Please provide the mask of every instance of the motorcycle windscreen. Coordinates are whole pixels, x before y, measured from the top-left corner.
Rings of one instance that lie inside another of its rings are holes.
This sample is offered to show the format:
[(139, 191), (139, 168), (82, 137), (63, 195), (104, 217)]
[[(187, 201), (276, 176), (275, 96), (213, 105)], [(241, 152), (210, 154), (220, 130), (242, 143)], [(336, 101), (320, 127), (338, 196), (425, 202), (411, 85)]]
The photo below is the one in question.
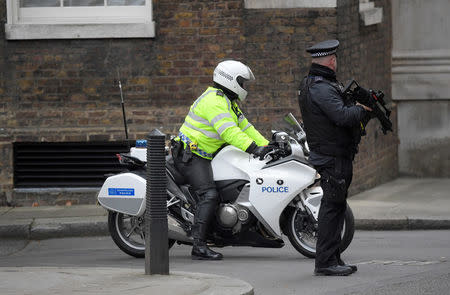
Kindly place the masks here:
[(98, 201), (106, 209), (134, 216), (140, 216), (144, 213), (145, 209), (146, 185), (146, 180), (138, 175), (131, 173), (124, 173), (108, 177), (103, 185), (98, 195)]
[(283, 131), (285, 132), (297, 140), (301, 139), (305, 134), (304, 130), (302, 126), (292, 114), (293, 113), (288, 113), (288, 114), (283, 117), (283, 118), (275, 120), (272, 123), (272, 130)]

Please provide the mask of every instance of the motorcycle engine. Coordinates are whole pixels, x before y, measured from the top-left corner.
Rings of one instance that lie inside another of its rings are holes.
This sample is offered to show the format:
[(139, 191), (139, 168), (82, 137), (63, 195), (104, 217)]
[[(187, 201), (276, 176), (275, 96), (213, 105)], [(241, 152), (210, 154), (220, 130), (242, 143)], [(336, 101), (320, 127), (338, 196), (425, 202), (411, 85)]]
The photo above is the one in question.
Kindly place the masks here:
[(234, 204), (221, 204), (218, 209), (217, 213), (217, 217), (218, 223), (222, 226), (226, 228), (231, 228), (237, 226), (240, 228), (241, 223), (244, 223), (248, 221), (250, 215), (248, 209), (244, 207)]

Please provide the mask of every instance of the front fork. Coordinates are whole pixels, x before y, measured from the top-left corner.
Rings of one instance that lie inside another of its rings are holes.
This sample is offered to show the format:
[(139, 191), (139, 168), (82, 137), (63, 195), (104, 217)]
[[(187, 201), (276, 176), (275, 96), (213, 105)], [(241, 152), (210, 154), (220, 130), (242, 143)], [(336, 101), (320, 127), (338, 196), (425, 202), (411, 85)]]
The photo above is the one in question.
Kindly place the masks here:
[(310, 187), (301, 192), (297, 198), (299, 202), (295, 203), (296, 207), (304, 207), (299, 209), (306, 210), (313, 220), (316, 222), (318, 221), (318, 216), (320, 208), (321, 200), (323, 196), (323, 189), (319, 186), (313, 186), (315, 187)]
[(322, 188), (319, 186), (315, 186), (306, 189), (299, 194), (293, 201), (294, 202), (290, 205), (301, 211), (297, 215), (296, 221), (301, 223), (299, 228), (303, 228), (306, 223), (312, 226), (311, 230), (315, 233), (317, 232), (318, 222), (318, 215), (321, 201), (323, 194)]

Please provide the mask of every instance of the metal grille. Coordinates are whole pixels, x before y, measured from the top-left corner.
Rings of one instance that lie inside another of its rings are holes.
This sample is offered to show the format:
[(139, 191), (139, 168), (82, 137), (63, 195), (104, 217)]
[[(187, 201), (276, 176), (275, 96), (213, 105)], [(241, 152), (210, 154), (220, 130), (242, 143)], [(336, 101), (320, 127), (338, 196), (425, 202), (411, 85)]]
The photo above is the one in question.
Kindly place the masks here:
[(18, 143), (14, 143), (14, 185), (16, 188), (71, 187), (100, 187), (105, 179), (104, 174), (115, 173), (125, 170), (119, 164), (116, 154), (128, 151), (128, 147), (126, 142), (93, 142), (71, 143), (67, 142), (55, 143), (27, 143), (22, 142)]

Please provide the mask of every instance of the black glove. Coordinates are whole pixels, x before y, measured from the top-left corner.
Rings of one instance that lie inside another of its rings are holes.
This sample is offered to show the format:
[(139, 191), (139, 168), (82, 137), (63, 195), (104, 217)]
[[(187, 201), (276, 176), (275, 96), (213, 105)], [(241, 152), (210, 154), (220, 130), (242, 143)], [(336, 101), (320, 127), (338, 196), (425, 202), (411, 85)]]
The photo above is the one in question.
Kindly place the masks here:
[(274, 140), (273, 140), (269, 142), (268, 146), (273, 147), (271, 148), (276, 148), (278, 145), (278, 143)]
[(255, 158), (258, 157), (259, 157), (260, 160), (263, 160), (265, 155), (274, 149), (273, 148), (272, 146), (257, 146), (255, 142), (251, 142), (253, 143), (246, 149), (246, 153), (253, 154)]

